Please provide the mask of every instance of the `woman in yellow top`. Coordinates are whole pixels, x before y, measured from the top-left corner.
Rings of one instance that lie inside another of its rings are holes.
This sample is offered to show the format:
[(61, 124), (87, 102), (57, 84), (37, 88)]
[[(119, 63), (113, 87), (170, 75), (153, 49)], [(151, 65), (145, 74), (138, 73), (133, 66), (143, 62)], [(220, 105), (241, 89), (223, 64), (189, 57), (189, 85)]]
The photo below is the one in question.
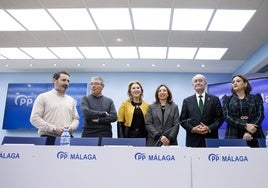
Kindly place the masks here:
[(149, 105), (149, 104), (142, 99), (143, 95), (143, 89), (141, 84), (137, 81), (133, 81), (129, 83), (128, 88), (128, 92), (129, 99), (122, 102), (120, 107), (119, 108), (118, 112), (117, 127), (117, 131), (118, 137), (133, 138), (146, 138), (147, 136), (147, 132), (145, 128), (145, 116), (147, 112)]

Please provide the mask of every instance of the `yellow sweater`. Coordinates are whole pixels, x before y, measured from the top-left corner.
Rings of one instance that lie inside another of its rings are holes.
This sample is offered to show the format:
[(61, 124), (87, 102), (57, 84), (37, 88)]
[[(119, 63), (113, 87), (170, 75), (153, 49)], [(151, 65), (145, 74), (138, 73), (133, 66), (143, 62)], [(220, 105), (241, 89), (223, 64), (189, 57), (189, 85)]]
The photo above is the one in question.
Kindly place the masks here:
[[(125, 100), (127, 101), (122, 102), (121, 106), (119, 108), (118, 113), (118, 117), (117, 121), (120, 122), (124, 123), (124, 125), (130, 127), (133, 117), (135, 107), (132, 105), (130, 100)], [(141, 103), (140, 108), (142, 111), (145, 119), (145, 116), (148, 110), (149, 106), (148, 102), (142, 101), (142, 105)]]

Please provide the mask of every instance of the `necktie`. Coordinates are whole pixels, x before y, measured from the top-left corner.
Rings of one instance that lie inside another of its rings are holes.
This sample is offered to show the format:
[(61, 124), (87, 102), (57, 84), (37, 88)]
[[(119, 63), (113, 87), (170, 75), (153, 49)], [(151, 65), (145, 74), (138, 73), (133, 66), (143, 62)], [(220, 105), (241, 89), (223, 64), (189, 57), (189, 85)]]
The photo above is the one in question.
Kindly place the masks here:
[(199, 98), (199, 107), (201, 114), (203, 113), (204, 105), (202, 98), (204, 96), (200, 95)]

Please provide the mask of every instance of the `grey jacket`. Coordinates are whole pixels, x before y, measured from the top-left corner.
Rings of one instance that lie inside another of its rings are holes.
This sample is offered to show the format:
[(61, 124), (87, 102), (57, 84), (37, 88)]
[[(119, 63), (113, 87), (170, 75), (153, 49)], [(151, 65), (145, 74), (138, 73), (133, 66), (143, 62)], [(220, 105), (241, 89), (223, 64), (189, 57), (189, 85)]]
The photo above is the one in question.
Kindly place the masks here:
[(147, 145), (148, 146), (155, 146), (155, 145), (159, 138), (163, 135), (167, 137), (171, 142), (171, 145), (177, 145), (177, 137), (179, 129), (179, 112), (178, 105), (173, 102), (174, 103), (170, 104), (167, 103), (165, 107), (164, 118), (163, 118), (162, 114), (161, 105), (159, 104), (151, 104), (149, 107), (145, 120), (145, 125), (148, 132)]

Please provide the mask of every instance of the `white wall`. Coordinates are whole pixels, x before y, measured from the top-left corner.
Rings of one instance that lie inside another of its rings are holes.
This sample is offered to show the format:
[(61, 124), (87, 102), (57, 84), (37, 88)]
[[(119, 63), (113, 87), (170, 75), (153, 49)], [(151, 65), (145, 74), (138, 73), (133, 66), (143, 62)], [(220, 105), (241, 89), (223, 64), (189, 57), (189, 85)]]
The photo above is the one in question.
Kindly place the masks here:
[[(148, 103), (152, 103), (154, 100), (154, 96), (156, 88), (161, 84), (165, 84), (168, 85), (172, 92), (174, 102), (179, 105), (179, 111), (181, 108), (182, 102), (184, 98), (190, 95), (195, 94), (191, 84), (191, 79), (197, 73), (154, 73), (148, 72), (132, 73), (121, 73), (117, 72), (113, 73), (108, 73), (104, 72), (100, 73), (95, 73), (90, 72), (86, 73), (71, 72), (71, 82), (76, 83), (89, 83), (91, 76), (100, 76), (104, 79), (105, 85), (103, 92), (103, 94), (113, 99), (117, 109), (123, 100), (127, 99), (127, 87), (129, 82), (135, 80), (140, 81), (143, 86), (144, 92), (144, 98)], [(42, 72), (38, 73), (0, 73), (0, 102), (1, 106), (0, 111), (0, 125), (2, 125), (3, 121), (7, 89), (8, 83), (48, 83), (52, 82), (53, 73), (45, 73)], [(2, 140), (3, 136), (7, 135), (26, 136), (38, 136), (37, 131), (21, 130), (6, 130), (0, 129), (0, 141)], [(203, 74), (206, 76), (208, 84), (212, 84), (224, 82), (227, 82), (231, 80), (231, 74)], [(185, 132), (182, 127), (179, 132), (178, 139), (180, 146), (185, 146)], [(113, 137), (117, 137), (116, 132), (116, 125), (114, 122), (113, 127)], [(80, 137), (81, 132), (77, 132), (74, 136)], [(16, 115), (14, 113), (14, 118)]]

